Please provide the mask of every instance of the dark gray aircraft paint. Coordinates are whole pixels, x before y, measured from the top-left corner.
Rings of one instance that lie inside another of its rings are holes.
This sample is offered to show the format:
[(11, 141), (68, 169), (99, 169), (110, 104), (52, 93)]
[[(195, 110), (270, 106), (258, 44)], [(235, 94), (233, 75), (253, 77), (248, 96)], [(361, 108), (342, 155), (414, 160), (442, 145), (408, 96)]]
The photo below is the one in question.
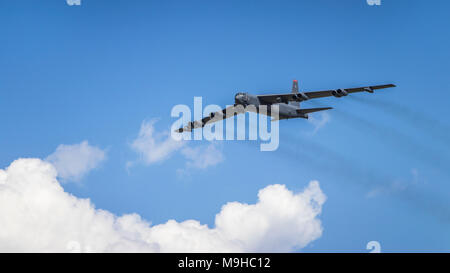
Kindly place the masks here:
[[(267, 95), (254, 95), (247, 93), (237, 93), (235, 96), (235, 102), (234, 106), (228, 107), (218, 112), (212, 112), (201, 120), (191, 122), (185, 127), (175, 130), (180, 133), (185, 132), (189, 132), (193, 129), (201, 128), (208, 124), (214, 123), (230, 117), (250, 111), (271, 116), (271, 106), (276, 105), (279, 107), (278, 120), (297, 118), (303, 118), (308, 119), (308, 114), (310, 113), (332, 109), (331, 107), (314, 108), (304, 109), (300, 109), (300, 103), (306, 100), (334, 96), (338, 98), (346, 96), (351, 93), (360, 92), (366, 92), (373, 93), (374, 90), (387, 88), (396, 87), (394, 84), (378, 85), (344, 89), (304, 92), (299, 92), (298, 81), (294, 79), (291, 93)], [(260, 106), (266, 106), (268, 111), (260, 111)], [(273, 121), (278, 119), (273, 119)]]

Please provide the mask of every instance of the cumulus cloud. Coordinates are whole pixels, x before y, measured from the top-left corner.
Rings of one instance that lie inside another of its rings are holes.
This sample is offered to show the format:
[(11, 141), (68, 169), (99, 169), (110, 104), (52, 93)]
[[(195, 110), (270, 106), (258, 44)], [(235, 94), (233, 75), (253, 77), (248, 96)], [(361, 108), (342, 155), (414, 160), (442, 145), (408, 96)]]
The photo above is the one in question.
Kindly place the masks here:
[(73, 250), (74, 244), (78, 244), (81, 251), (108, 252), (215, 252), (291, 251), (305, 247), (309, 243), (322, 235), (322, 228), (319, 216), (326, 198), (316, 181), (311, 182), (301, 193), (294, 193), (282, 185), (271, 185), (259, 191), (257, 204), (246, 204), (235, 202), (225, 204), (216, 216), (214, 229), (195, 220), (189, 220), (182, 222), (171, 220), (166, 223), (153, 226), (136, 214), (129, 214), (119, 217), (110, 212), (96, 208), (88, 199), (80, 199), (64, 191), (57, 179), (57, 171), (50, 163), (37, 159), (20, 159), (15, 161), (6, 169), (0, 171), (0, 252), (63, 252)]
[(224, 156), (221, 150), (217, 144), (212, 143), (208, 145), (203, 145), (192, 147), (187, 146), (180, 151), (182, 155), (186, 158), (186, 162), (185, 167), (177, 170), (177, 175), (180, 177), (184, 177), (190, 174), (191, 169), (205, 169), (209, 167), (214, 166), (224, 161)]
[(132, 149), (138, 153), (143, 161), (147, 164), (152, 164), (161, 161), (165, 160), (171, 156), (174, 152), (178, 150), (185, 145), (185, 142), (179, 141), (173, 139), (168, 132), (159, 133), (155, 132), (154, 124), (157, 122), (156, 118), (151, 120), (142, 122), (140, 130), (138, 136), (131, 144)]
[(303, 192), (295, 194), (287, 189), (284, 185), (271, 185), (259, 191), (258, 196), (258, 203), (251, 205), (235, 202), (229, 203), (222, 207), (221, 211), (216, 217), (216, 229), (220, 231), (224, 236), (230, 240), (239, 242), (241, 249), (248, 252), (259, 251), (267, 252), (276, 251), (286, 252), (298, 248), (302, 248), (312, 241), (320, 237), (322, 233), (321, 222), (317, 218), (326, 199), (317, 181), (311, 181)]
[[(169, 132), (156, 132), (154, 126), (157, 120), (153, 119), (149, 121), (144, 121), (141, 126), (138, 136), (131, 144), (132, 149), (137, 152), (144, 163), (148, 165), (166, 160), (174, 154), (178, 152), (186, 159), (186, 164), (185, 169), (180, 169), (177, 171), (185, 173), (189, 169), (205, 169), (208, 167), (216, 165), (222, 162), (224, 158), (222, 151), (218, 148), (216, 144), (201, 145), (194, 147), (188, 146), (188, 142), (183, 140), (176, 140), (172, 138)], [(134, 163), (128, 162), (128, 167)]]
[(100, 163), (106, 159), (106, 152), (103, 150), (97, 147), (89, 145), (88, 141), (84, 141), (79, 144), (69, 145), (59, 145), (54, 153), (48, 156), (46, 160), (51, 163), (57, 170), (59, 177), (64, 181), (70, 180), (75, 181), (79, 180), (90, 171), (98, 167)]
[(204, 169), (210, 166), (216, 165), (224, 160), (224, 157), (222, 153), (215, 144), (210, 144), (206, 146), (199, 146), (194, 148), (190, 147), (184, 148), (181, 152), (188, 161), (187, 163), (187, 167), (191, 167), (200, 169)]

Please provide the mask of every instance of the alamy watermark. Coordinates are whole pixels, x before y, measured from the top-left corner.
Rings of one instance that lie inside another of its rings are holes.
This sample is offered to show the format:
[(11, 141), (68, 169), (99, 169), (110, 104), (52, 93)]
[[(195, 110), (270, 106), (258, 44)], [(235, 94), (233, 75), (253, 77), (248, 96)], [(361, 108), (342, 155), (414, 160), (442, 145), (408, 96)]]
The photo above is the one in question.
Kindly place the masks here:
[(367, 243), (366, 248), (367, 250), (371, 250), (370, 253), (381, 253), (381, 244), (377, 241), (371, 241)]
[[(172, 124), (171, 131), (172, 138), (176, 140), (200, 140), (217, 141), (250, 140), (252, 141), (261, 140), (260, 151), (274, 151), (278, 149), (279, 143), (279, 105), (233, 105), (227, 106), (224, 111), (219, 105), (208, 105), (203, 108), (202, 97), (194, 97), (194, 107), (193, 116), (190, 108), (186, 105), (177, 105), (172, 108), (171, 115), (174, 118), (180, 118)], [(176, 132), (180, 128), (186, 129), (183, 133)], [(246, 128), (246, 118), (248, 115), (248, 131)], [(192, 118), (196, 122), (191, 122)], [(235, 118), (237, 122), (235, 127)]]
[(73, 5), (80, 6), (81, 4), (81, 0), (66, 0), (66, 3), (70, 6), (75, 6)]
[(377, 6), (381, 5), (381, 0), (366, 0), (368, 5), (372, 6), (377, 5)]

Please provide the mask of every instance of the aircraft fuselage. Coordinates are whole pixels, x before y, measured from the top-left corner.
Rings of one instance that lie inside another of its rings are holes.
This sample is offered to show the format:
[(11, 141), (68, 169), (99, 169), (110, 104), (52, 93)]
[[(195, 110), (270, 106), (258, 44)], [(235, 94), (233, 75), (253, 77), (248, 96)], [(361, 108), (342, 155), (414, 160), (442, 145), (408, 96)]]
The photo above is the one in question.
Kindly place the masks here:
[(277, 105), (279, 108), (279, 120), (285, 119), (296, 118), (303, 118), (307, 119), (309, 115), (297, 112), (301, 108), (288, 102), (271, 103), (273, 104), (262, 103), (256, 95), (245, 93), (237, 93), (235, 96), (235, 105), (241, 105), (244, 107), (251, 106), (255, 106), (257, 113), (264, 113), (264, 111), (259, 111), (261, 105), (267, 105), (267, 115), (270, 116), (271, 112), (270, 105)]

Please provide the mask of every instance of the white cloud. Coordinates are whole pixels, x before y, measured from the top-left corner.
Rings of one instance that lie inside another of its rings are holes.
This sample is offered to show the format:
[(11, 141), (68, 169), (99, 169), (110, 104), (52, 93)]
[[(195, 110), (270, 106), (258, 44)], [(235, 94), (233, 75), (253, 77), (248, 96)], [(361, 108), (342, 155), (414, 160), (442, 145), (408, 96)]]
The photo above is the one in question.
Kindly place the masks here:
[(98, 209), (87, 199), (81, 199), (65, 192), (56, 178), (56, 170), (50, 163), (37, 159), (20, 159), (15, 161), (5, 170), (0, 170), (0, 252), (65, 252), (73, 249), (73, 243), (80, 245), (82, 251), (88, 250), (96, 252), (124, 252), (128, 251), (139, 252), (217, 252), (290, 251), (304, 247), (321, 236), (322, 232), (321, 222), (318, 218), (326, 198), (322, 192), (317, 181), (311, 182), (303, 192), (295, 194), (282, 185), (272, 185), (261, 190), (258, 195), (259, 199), (256, 204), (246, 204), (235, 202), (226, 204), (216, 216), (214, 229), (193, 220), (185, 221), (181, 223), (171, 220), (164, 224), (152, 226), (136, 214), (130, 214), (119, 217), (107, 211)]
[(212, 143), (208, 145), (202, 145), (195, 147), (186, 147), (181, 150), (181, 154), (187, 159), (184, 169), (178, 169), (177, 173), (179, 177), (183, 177), (190, 174), (190, 169), (205, 169), (209, 167), (214, 166), (224, 161), (224, 156), (221, 150), (219, 149), (217, 144)]
[[(313, 135), (314, 135), (330, 121), (330, 115), (326, 112), (321, 112), (319, 113), (314, 115), (314, 114), (309, 116), (308, 121), (310, 123), (314, 126), (313, 130), (308, 134)], [(320, 114), (320, 118), (316, 117)]]
[(188, 168), (189, 167), (201, 169), (204, 169), (210, 166), (213, 166), (218, 164), (224, 160), (224, 157), (221, 151), (217, 148), (215, 144), (210, 144), (205, 146), (199, 146), (194, 148), (190, 147), (185, 147), (181, 152), (188, 161), (186, 164)]
[(154, 124), (158, 120), (153, 119), (149, 121), (144, 121), (141, 125), (140, 131), (137, 138), (132, 142), (131, 147), (140, 155), (142, 160), (147, 164), (151, 164), (168, 159), (173, 153), (181, 148), (186, 142), (174, 140), (170, 135), (169, 132), (160, 133), (156, 133), (154, 128)]
[(53, 164), (57, 170), (59, 176), (63, 181), (66, 180), (78, 181), (91, 170), (99, 166), (100, 163), (106, 159), (106, 152), (97, 147), (89, 145), (90, 144), (86, 141), (81, 142), (83, 143), (71, 145), (59, 145), (54, 153), (48, 156), (46, 160)]
[[(187, 141), (181, 140), (174, 140), (168, 132), (159, 133), (155, 131), (154, 125), (157, 120), (153, 119), (150, 121), (144, 121), (141, 125), (140, 131), (137, 138), (131, 144), (132, 149), (138, 153), (145, 164), (149, 165), (166, 160), (176, 153), (179, 152), (186, 160), (186, 165), (184, 169), (179, 169), (178, 173), (187, 173), (188, 169), (202, 169), (219, 164), (224, 160), (224, 156), (221, 150), (217, 146), (216, 144), (201, 145), (194, 147), (189, 147)], [(129, 161), (126, 166), (129, 167), (135, 163)]]
[(276, 251), (286, 252), (298, 248), (302, 248), (312, 241), (320, 237), (322, 233), (321, 222), (317, 218), (326, 199), (317, 181), (312, 181), (303, 192), (295, 194), (287, 189), (284, 185), (271, 185), (259, 191), (257, 204), (252, 205), (244, 204), (237, 202), (233, 202), (223, 206), (221, 211), (216, 217), (216, 227), (228, 240), (238, 241), (243, 250), (248, 252), (259, 251), (267, 252)]

